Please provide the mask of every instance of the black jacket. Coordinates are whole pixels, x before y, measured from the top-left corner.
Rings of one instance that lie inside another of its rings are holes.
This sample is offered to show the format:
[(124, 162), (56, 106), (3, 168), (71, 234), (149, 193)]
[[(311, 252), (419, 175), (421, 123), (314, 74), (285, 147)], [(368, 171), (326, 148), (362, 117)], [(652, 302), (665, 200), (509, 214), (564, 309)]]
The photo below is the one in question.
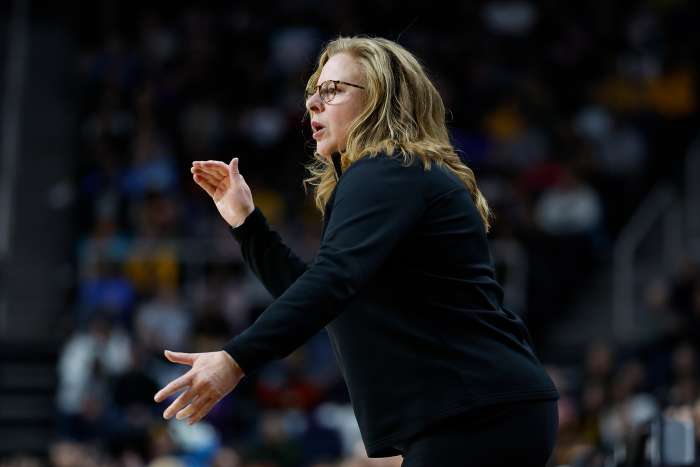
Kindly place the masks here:
[(334, 158), (338, 183), (327, 205), (319, 252), (309, 266), (299, 259), (270, 227), (257, 207), (239, 227), (230, 230), (240, 244), (244, 260), (276, 299), (250, 327), (223, 346), (248, 374), (271, 360), (285, 357), (325, 327), (347, 385), (354, 410), (369, 457), (380, 457), (400, 454), (392, 447), (423, 429), (431, 422), (481, 406), (509, 401), (556, 399), (560, 396), (535, 354), (527, 329), (517, 316), (502, 306), (503, 292), (496, 280), (483, 223), (469, 192), (453, 173), (435, 165), (425, 172), (418, 157), (413, 165), (404, 166), (399, 158), (382, 154), (352, 163), (342, 175), (336, 154)]

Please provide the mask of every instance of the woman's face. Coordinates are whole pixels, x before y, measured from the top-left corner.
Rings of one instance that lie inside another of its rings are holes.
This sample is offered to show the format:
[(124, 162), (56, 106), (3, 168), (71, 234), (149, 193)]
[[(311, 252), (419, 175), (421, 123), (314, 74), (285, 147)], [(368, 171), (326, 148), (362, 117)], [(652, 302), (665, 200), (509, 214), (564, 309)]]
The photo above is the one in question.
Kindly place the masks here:
[[(365, 90), (341, 83), (336, 85), (336, 94), (330, 103), (325, 103), (317, 91), (307, 99), (306, 106), (309, 112), (313, 135), (317, 143), (316, 151), (324, 157), (329, 158), (334, 152), (345, 150), (348, 130), (353, 120), (359, 115), (362, 110)], [(345, 53), (339, 53), (332, 56), (323, 67), (317, 83), (320, 84), (328, 80), (338, 80), (365, 87), (364, 78), (361, 67), (353, 57)]]

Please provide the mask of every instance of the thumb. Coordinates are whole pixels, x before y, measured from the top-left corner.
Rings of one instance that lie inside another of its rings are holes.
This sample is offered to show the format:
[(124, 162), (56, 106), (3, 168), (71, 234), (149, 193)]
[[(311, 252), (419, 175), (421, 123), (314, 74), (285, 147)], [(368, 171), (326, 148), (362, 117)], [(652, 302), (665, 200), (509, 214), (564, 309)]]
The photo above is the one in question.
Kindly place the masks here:
[(239, 175), (238, 160), (238, 158), (233, 158), (231, 162), (228, 167), (229, 172), (229, 176), (233, 179), (235, 175)]
[(192, 365), (196, 358), (197, 354), (189, 353), (178, 352), (174, 352), (169, 350), (165, 350), (165, 355), (167, 359), (175, 363), (178, 363)]

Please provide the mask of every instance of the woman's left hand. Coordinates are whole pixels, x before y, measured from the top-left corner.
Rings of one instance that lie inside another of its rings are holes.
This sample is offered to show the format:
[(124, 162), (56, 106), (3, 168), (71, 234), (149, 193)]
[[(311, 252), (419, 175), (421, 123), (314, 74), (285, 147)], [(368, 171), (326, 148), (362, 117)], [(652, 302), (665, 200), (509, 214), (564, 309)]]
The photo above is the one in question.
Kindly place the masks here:
[(225, 351), (201, 353), (183, 353), (166, 350), (165, 355), (171, 362), (189, 365), (192, 367), (188, 372), (169, 383), (155, 395), (154, 400), (158, 403), (181, 389), (186, 389), (163, 413), (164, 419), (170, 419), (175, 413), (178, 420), (189, 419), (188, 423), (192, 425), (204, 417), (216, 403), (233, 390), (244, 375), (243, 371), (231, 356)]

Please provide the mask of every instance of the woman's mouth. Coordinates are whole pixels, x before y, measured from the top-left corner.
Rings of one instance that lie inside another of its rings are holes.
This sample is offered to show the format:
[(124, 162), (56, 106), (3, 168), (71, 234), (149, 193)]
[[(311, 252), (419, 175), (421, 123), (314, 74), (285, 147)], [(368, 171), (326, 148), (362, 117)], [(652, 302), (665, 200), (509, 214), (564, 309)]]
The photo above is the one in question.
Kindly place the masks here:
[(316, 121), (312, 121), (311, 124), (311, 128), (312, 126), (313, 133), (312, 138), (316, 139), (324, 128), (324, 126), (318, 122)]

